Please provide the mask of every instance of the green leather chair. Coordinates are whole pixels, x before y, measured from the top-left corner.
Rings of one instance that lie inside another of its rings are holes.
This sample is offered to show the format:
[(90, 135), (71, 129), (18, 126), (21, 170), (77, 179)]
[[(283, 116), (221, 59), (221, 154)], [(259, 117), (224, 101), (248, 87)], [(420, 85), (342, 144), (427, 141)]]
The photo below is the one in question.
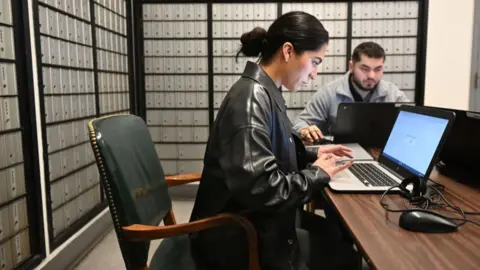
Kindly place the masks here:
[[(168, 187), (200, 180), (200, 174), (180, 175), (165, 177), (153, 142), (147, 127), (142, 119), (133, 115), (113, 115), (92, 120), (88, 124), (91, 144), (93, 149), (100, 174), (120, 248), (127, 269), (195, 270), (204, 268), (195, 265), (190, 250), (190, 240), (187, 233), (199, 231), (233, 222), (237, 222), (246, 230), (249, 243), (249, 269), (259, 270), (256, 231), (250, 222), (241, 216), (227, 213), (189, 223), (176, 224)], [(165, 238), (156, 250), (149, 266), (147, 267), (148, 253), (151, 240)], [(164, 225), (160, 226), (162, 219)]]

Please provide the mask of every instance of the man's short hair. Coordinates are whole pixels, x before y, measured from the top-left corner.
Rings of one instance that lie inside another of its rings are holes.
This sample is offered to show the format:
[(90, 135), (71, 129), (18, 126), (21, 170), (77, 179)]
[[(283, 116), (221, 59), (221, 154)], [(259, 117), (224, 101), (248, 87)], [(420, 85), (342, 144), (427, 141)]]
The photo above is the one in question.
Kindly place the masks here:
[(369, 58), (373, 58), (378, 59), (383, 58), (384, 62), (386, 57), (384, 49), (378, 44), (374, 42), (368, 41), (370, 42), (364, 42), (358, 45), (354, 50), (352, 56), (352, 61), (355, 62), (359, 62), (361, 59), (361, 55), (365, 55)]

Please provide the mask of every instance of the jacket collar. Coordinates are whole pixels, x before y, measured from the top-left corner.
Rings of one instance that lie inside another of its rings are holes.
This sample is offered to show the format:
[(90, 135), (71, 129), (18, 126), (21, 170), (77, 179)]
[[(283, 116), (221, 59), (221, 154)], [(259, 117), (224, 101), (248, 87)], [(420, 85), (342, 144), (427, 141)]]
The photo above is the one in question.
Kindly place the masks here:
[(264, 70), (255, 63), (250, 61), (248, 61), (244, 70), (242, 77), (244, 77), (252, 79), (264, 86), (269, 94), (275, 101), (277, 105), (281, 111), (285, 111), (286, 109), (285, 101), (282, 95), (281, 88), (279, 89), (273, 81)]
[[(351, 93), (350, 88), (349, 82), (351, 73), (349, 70), (343, 77), (341, 84), (338, 84), (335, 90), (337, 94), (342, 95), (348, 97), (353, 100), (354, 100), (354, 98)], [(387, 96), (388, 92), (385, 88), (385, 86), (382, 80), (381, 79), (377, 86), (377, 88), (372, 95), (371, 99), (372, 101), (380, 97), (384, 97)], [(355, 91), (354, 89), (351, 90)]]

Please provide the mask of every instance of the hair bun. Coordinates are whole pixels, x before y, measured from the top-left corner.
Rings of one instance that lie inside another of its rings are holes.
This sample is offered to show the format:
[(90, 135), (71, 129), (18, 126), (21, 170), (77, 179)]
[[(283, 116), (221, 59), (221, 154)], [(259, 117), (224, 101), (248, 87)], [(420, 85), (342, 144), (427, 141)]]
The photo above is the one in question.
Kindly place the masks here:
[(240, 50), (245, 56), (254, 57), (259, 56), (266, 43), (267, 32), (264, 28), (260, 27), (256, 27), (249, 32), (243, 33), (240, 39), (242, 46)]

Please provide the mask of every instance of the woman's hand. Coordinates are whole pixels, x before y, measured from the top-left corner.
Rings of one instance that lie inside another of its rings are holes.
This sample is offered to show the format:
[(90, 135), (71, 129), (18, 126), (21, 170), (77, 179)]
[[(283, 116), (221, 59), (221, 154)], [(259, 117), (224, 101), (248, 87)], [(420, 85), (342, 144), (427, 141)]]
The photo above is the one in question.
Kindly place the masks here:
[(344, 157), (353, 158), (352, 151), (352, 149), (342, 145), (322, 145), (324, 146), (320, 146), (317, 153), (317, 157), (320, 158), (322, 155), (327, 154), (333, 154), (339, 157)]
[(352, 165), (353, 161), (349, 161), (344, 163), (341, 163), (341, 165), (337, 165), (337, 161), (341, 160), (341, 158), (333, 154), (329, 153), (327, 154), (322, 154), (313, 164), (313, 166), (317, 166), (321, 168), (332, 178), (338, 173)]

